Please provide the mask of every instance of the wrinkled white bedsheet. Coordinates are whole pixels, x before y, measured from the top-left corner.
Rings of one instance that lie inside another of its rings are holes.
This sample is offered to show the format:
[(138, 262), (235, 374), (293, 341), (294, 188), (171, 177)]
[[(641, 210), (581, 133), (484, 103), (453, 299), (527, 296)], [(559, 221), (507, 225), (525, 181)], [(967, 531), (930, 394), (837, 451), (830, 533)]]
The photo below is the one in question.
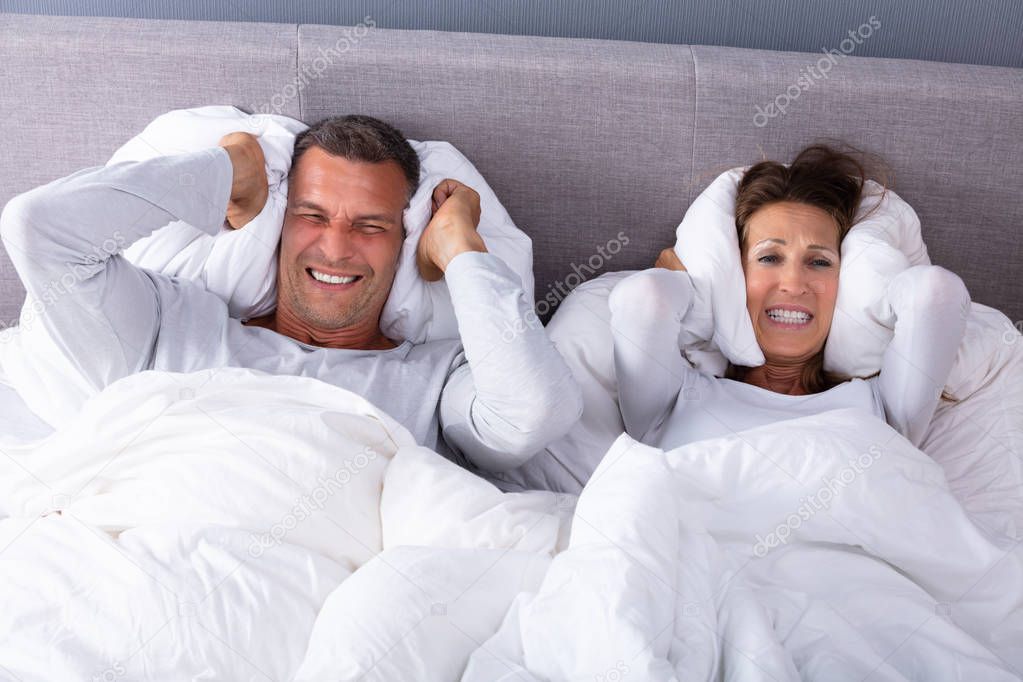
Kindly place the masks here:
[(505, 494), (417, 444), (397, 422), (347, 391), (310, 379), (225, 369), (185, 375), (148, 372), (119, 381), (90, 402), (75, 423), (38, 444), (5, 445), (0, 471), (0, 679), (460, 680), (1012, 680), (1023, 671), (1023, 549), (975, 526), (950, 492), (941, 467), (882, 423), (856, 411), (836, 411), (663, 452), (620, 437), (579, 498), (551, 493)]

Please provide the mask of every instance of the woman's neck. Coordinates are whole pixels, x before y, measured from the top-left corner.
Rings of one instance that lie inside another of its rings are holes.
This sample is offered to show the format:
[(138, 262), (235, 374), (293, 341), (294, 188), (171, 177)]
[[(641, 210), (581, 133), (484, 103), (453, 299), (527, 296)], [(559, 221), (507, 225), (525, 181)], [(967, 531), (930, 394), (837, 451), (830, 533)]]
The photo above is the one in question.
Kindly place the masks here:
[(803, 380), (805, 368), (805, 363), (780, 363), (768, 361), (763, 365), (746, 369), (742, 377), (742, 381), (774, 392), (791, 395), (803, 395), (807, 393)]

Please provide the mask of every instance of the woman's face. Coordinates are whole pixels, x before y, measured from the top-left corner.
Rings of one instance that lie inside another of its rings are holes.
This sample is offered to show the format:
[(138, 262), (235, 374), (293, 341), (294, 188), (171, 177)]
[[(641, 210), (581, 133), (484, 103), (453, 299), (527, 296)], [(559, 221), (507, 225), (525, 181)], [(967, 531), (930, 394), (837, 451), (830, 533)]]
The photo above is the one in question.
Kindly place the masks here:
[(748, 221), (747, 237), (742, 247), (742, 258), (746, 284), (747, 305), (757, 339), (766, 359), (787, 362), (809, 360), (823, 348), (832, 322), (838, 290), (840, 257), (837, 224), (825, 211), (809, 205), (792, 202), (777, 202), (765, 206), (754, 213)]

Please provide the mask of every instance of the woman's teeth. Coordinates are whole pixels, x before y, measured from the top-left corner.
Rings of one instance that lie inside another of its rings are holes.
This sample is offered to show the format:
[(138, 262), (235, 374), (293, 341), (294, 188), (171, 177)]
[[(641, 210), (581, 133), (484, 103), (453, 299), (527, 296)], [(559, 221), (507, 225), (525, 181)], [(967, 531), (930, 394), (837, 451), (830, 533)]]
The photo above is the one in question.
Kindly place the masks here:
[(812, 316), (805, 312), (789, 310), (776, 309), (767, 311), (767, 316), (774, 321), (787, 324), (803, 324), (808, 323)]
[(353, 282), (359, 277), (355, 276), (338, 276), (325, 274), (312, 269), (308, 270), (315, 280), (331, 284), (345, 284)]

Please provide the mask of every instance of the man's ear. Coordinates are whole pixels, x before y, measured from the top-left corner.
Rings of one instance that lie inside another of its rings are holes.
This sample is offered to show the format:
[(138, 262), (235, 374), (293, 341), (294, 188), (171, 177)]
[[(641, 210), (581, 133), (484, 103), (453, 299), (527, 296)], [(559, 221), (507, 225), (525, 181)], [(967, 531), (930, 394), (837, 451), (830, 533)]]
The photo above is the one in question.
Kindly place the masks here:
[(283, 249), (282, 247), (284, 238), (288, 230), (287, 212), (281, 230), (281, 234), (276, 246), (276, 259), (279, 273), (281, 269), (283, 256)]
[(404, 242), (407, 237), (407, 230), (406, 226), (404, 222), (404, 215), (408, 210), (411, 204), (411, 200), (412, 196), (410, 195), (408, 200), (402, 211), (401, 228), (402, 242)]

